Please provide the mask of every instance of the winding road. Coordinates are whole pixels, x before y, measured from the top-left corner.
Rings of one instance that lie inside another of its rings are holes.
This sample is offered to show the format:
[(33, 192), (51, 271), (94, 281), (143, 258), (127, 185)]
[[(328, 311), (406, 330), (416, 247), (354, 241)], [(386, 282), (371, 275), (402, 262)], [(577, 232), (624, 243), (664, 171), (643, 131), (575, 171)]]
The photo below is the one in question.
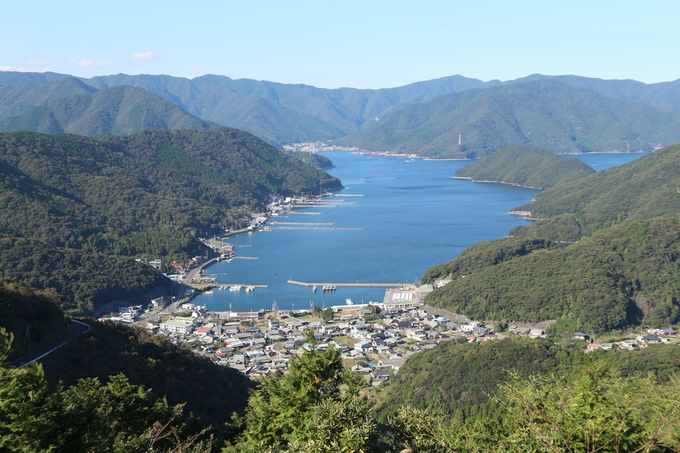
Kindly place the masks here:
[(91, 327), (87, 324), (77, 320), (71, 319), (69, 326), (69, 331), (68, 335), (45, 346), (14, 361), (9, 363), (9, 367), (17, 368), (21, 368), (41, 359), (60, 347), (67, 343), (74, 338), (89, 331)]

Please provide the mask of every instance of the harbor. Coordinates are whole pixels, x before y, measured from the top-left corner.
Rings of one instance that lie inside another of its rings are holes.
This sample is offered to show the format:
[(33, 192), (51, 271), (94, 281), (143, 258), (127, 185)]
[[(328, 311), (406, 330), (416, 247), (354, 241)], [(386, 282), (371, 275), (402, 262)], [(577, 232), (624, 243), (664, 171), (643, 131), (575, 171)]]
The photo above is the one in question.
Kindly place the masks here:
[[(212, 265), (206, 273), (227, 273), (217, 277), (216, 284), (237, 284), (255, 282), (269, 287), (252, 291), (216, 291), (211, 295), (198, 295), (196, 303), (217, 311), (227, 310), (230, 305), (235, 309), (270, 309), (275, 302), (280, 310), (308, 307), (311, 303), (319, 307), (345, 305), (347, 298), (358, 304), (371, 301), (407, 302), (405, 288), (413, 287), (429, 266), (449, 260), (474, 242), (502, 237), (513, 227), (529, 223), (507, 212), (531, 200), (537, 191), (509, 186), (473, 184), (469, 181), (452, 179), (453, 172), (469, 162), (455, 161), (418, 161), (406, 163), (402, 159), (384, 156), (365, 156), (341, 152), (332, 155), (336, 167), (330, 173), (341, 178), (345, 188), (334, 194), (307, 198), (281, 197), (271, 201), (279, 207), (260, 214), (267, 219), (251, 229), (223, 240), (231, 245), (234, 256), (246, 255), (260, 259), (224, 259)], [(365, 176), (369, 176), (372, 184), (364, 184)], [(324, 286), (336, 289), (323, 291)]]

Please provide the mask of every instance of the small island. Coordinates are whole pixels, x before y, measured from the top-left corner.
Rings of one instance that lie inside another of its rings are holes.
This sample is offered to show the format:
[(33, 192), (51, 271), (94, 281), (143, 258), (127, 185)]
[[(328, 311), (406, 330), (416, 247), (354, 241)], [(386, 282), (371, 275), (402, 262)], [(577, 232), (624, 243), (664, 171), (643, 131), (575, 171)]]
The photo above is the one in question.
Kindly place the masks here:
[(589, 175), (595, 172), (590, 166), (575, 158), (565, 158), (543, 149), (515, 145), (502, 148), (492, 154), (456, 171), (453, 177), (464, 179), (470, 179), (477, 182), (494, 182), (510, 184), (535, 189), (546, 189), (562, 183), (569, 182)]

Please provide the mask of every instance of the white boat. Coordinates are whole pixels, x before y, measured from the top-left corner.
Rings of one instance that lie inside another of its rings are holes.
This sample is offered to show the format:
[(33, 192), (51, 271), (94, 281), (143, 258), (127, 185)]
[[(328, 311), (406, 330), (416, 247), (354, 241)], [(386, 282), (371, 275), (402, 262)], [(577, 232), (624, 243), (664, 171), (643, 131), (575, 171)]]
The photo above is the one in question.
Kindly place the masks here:
[(254, 291), (255, 287), (254, 289), (254, 286), (247, 286), (246, 289), (247, 292), (251, 292)]
[(351, 298), (346, 298), (348, 299), (345, 299), (346, 304), (349, 305), (353, 305), (353, 302)]
[(235, 285), (230, 287), (230, 291), (237, 292), (241, 290), (242, 288), (242, 286), (240, 285)]

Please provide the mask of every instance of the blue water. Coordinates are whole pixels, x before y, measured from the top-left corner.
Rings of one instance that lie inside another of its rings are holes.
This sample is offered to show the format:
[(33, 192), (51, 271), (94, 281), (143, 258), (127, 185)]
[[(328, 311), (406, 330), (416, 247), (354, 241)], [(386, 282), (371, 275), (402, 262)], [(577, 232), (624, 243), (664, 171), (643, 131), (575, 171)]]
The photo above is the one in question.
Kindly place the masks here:
[[(454, 258), (464, 249), (476, 242), (505, 237), (510, 229), (529, 222), (507, 213), (512, 209), (530, 201), (538, 191), (501, 184), (479, 183), (453, 178), (454, 172), (471, 161), (443, 161), (409, 160), (393, 157), (364, 156), (345, 152), (326, 153), (336, 166), (329, 173), (340, 178), (345, 188), (328, 199), (328, 204), (344, 200), (333, 207), (313, 207), (301, 209), (272, 221), (307, 223), (334, 223), (323, 227), (350, 228), (346, 230), (279, 229), (244, 234), (230, 238), (238, 256), (259, 257), (253, 260), (239, 259), (210, 266), (203, 275), (217, 274), (218, 283), (227, 283), (270, 286), (250, 292), (215, 291), (213, 295), (200, 295), (195, 302), (212, 310), (225, 310), (241, 308), (271, 308), (274, 301), (280, 309), (309, 308), (310, 302), (322, 307), (344, 303), (348, 297), (355, 302), (383, 301), (385, 289), (339, 288), (334, 293), (312, 292), (311, 288), (286, 284), (288, 279), (307, 282), (350, 283), (415, 283), (427, 268)], [(593, 154), (578, 157), (598, 170), (630, 161), (641, 154)]]

